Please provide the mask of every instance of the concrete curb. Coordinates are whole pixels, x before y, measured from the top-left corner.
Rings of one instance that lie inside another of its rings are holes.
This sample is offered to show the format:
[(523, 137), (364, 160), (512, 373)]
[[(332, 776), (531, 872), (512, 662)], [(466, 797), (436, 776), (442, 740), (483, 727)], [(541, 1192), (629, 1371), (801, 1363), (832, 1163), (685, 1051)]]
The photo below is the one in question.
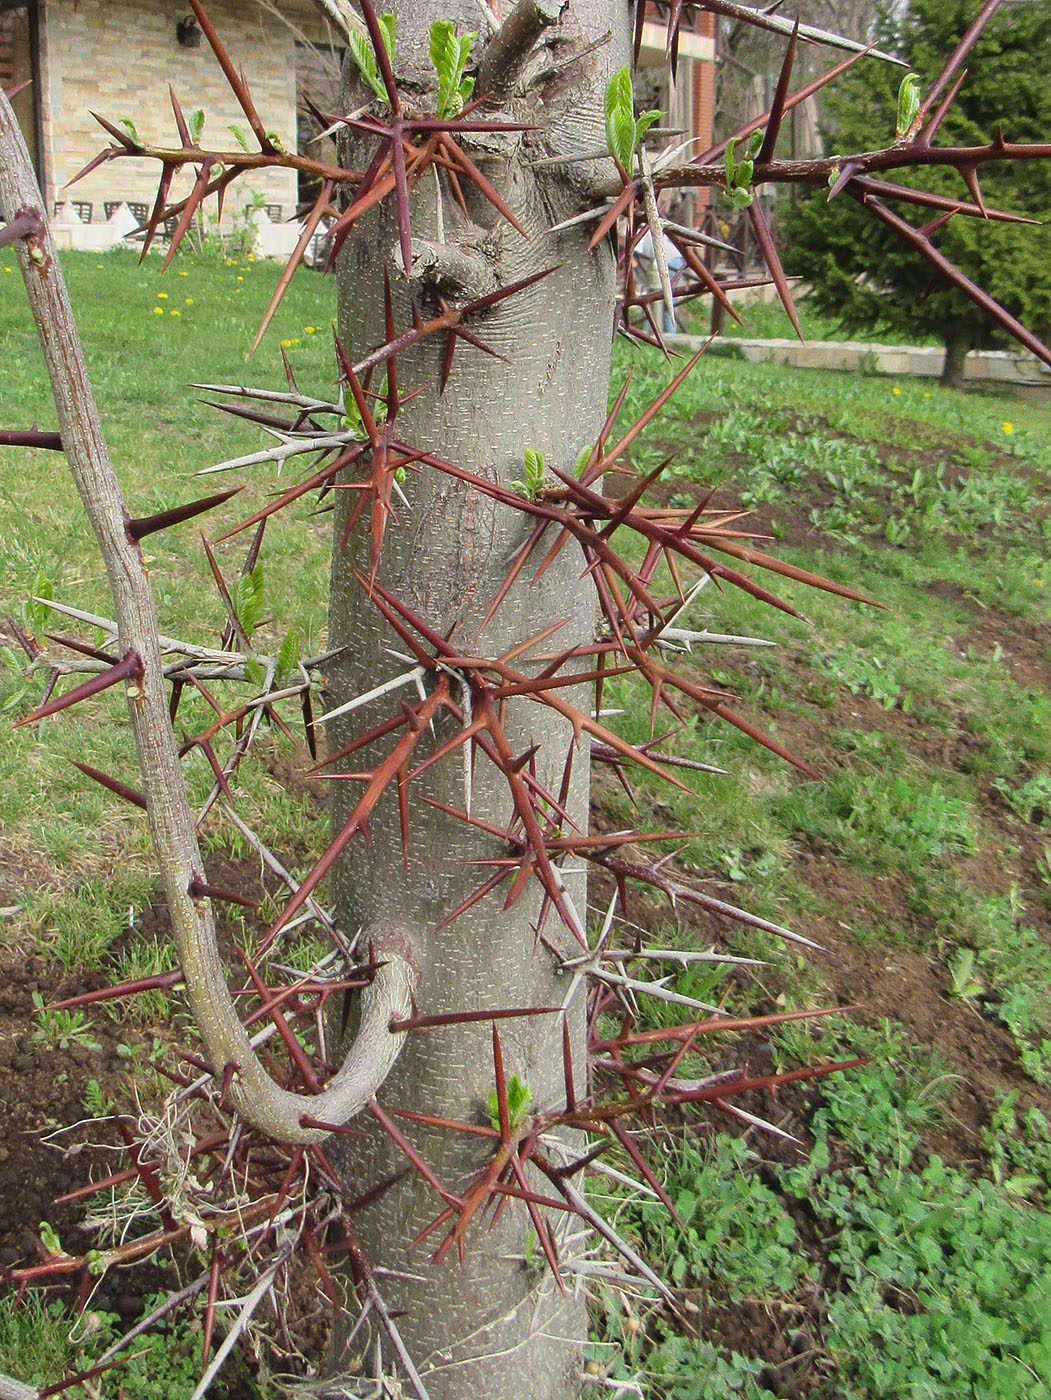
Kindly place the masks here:
[[(893, 346), (855, 341), (835, 342), (812, 341), (803, 344), (793, 339), (758, 340), (735, 337), (718, 337), (708, 352), (725, 357), (741, 357), (753, 363), (770, 363), (795, 367), (847, 371), (858, 373), (935, 378), (940, 377), (944, 363), (944, 348)], [(965, 381), (1051, 387), (1051, 368), (1026, 351), (973, 351), (966, 357)], [(702, 337), (679, 335), (668, 337), (669, 341), (683, 348), (698, 349), (706, 342)]]

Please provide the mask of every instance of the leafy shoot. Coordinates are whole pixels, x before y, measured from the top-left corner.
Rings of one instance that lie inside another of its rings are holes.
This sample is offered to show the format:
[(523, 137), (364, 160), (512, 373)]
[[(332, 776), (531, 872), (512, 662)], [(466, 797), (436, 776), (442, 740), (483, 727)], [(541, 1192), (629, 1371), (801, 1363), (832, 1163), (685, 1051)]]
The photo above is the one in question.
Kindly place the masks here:
[[(509, 1125), (512, 1131), (520, 1124), (532, 1107), (532, 1093), (528, 1084), (521, 1081), (513, 1074), (508, 1081), (506, 1088)], [(497, 1091), (493, 1090), (489, 1097), (489, 1116), (493, 1128), (499, 1131), (500, 1125), (499, 1104)]]
[(920, 108), (920, 79), (918, 75), (910, 72), (902, 80), (899, 88), (897, 101), (896, 138), (900, 139), (912, 137), (914, 133), (912, 129)]
[[(389, 98), (381, 76), (375, 55), (368, 39), (351, 28), (347, 36), (348, 48), (363, 81), (385, 105), (390, 105)], [(393, 13), (387, 13), (377, 17), (379, 27), (387, 54), (393, 67), (395, 47), (395, 17)]]
[(439, 120), (458, 116), (470, 98), (475, 86), (475, 78), (463, 76), (471, 48), (477, 36), (476, 32), (456, 36), (454, 23), (449, 20), (437, 20), (430, 27), (430, 58), (438, 77), (439, 87), (436, 114)]
[(735, 149), (737, 145), (737, 139), (733, 138), (728, 142), (725, 154), (726, 186), (730, 203), (737, 209), (749, 208), (754, 198), (750, 188), (754, 170), (754, 160), (762, 145), (763, 137), (763, 130), (757, 130), (750, 135), (744, 148), (744, 157), (739, 161), (735, 161)]
[(531, 501), (535, 501), (545, 488), (545, 465), (543, 455), (531, 448), (525, 448), (524, 459), (526, 475), (524, 480), (516, 479), (511, 482), (511, 490)]
[(608, 150), (625, 172), (630, 175), (636, 149), (647, 131), (664, 113), (655, 109), (645, 111), (635, 118), (632, 85), (628, 68), (624, 67), (613, 76), (607, 86), (605, 98), (605, 119)]

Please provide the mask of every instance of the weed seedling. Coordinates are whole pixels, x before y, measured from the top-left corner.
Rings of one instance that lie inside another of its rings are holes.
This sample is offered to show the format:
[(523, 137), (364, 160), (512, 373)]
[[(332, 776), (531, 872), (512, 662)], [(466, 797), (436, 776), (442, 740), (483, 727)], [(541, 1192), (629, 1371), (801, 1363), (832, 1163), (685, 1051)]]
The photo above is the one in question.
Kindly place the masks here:
[(90, 1024), (82, 1010), (52, 1010), (44, 1006), (42, 994), (35, 990), (31, 996), (38, 1015), (38, 1025), (33, 1034), (34, 1041), (65, 1050), (76, 1044), (95, 1051), (102, 1049), (99, 1042), (94, 1039)]

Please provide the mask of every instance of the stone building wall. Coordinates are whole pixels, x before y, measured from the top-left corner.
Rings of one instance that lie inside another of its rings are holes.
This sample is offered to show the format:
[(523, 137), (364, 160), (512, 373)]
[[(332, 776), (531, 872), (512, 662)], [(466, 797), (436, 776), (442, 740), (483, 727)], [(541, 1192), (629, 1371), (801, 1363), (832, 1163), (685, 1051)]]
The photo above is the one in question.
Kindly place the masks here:
[[(111, 140), (90, 115), (94, 110), (114, 122), (130, 117), (144, 142), (178, 145), (168, 88), (173, 87), (186, 117), (200, 107), (206, 115), (202, 144), (236, 150), (236, 140), (228, 128), (234, 124), (250, 139), (248, 126), (204, 37), (196, 49), (179, 45), (175, 27), (189, 12), (184, 0), (78, 0), (40, 0), (40, 94), (47, 205), (66, 198), (93, 202), (93, 221), (102, 220), (105, 200), (153, 202), (160, 170), (154, 162), (128, 157), (102, 166), (67, 190), (69, 181)], [(296, 40), (306, 40), (327, 49), (334, 39), (320, 11), (308, 0), (279, 0), (273, 4), (248, 0), (211, 0), (207, 11), (236, 67), (244, 67), (259, 114), (290, 151), (296, 148)], [(284, 219), (294, 212), (298, 198), (295, 172), (272, 169), (239, 179), (227, 200), (239, 213), (256, 191), (269, 204), (280, 204)], [(173, 186), (173, 199), (189, 192), (193, 175), (186, 173)]]

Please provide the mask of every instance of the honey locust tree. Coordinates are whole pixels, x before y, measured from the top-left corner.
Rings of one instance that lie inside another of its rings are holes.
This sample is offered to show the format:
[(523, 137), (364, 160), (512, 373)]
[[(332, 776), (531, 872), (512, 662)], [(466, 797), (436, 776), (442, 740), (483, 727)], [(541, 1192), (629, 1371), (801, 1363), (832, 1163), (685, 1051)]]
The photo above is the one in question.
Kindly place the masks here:
[[(694, 615), (704, 586), (728, 599), (739, 589), (784, 609), (777, 576), (858, 596), (764, 554), (733, 517), (700, 499), (692, 508), (651, 507), (630, 462), (631, 444), (699, 361), (694, 355), (634, 422), (622, 422), (626, 385), (606, 407), (612, 333), (660, 345), (658, 302), (726, 295), (699, 255), (704, 239), (661, 215), (668, 190), (715, 185), (750, 219), (773, 282), (795, 316), (780, 260), (755, 187), (805, 181), (853, 195), (1029, 344), (1033, 339), (962, 277), (892, 204), (1001, 219), (970, 200), (917, 193), (893, 180), (896, 168), (939, 163), (969, 174), (989, 161), (1046, 158), (1051, 147), (934, 145), (961, 65), (996, 4), (987, 4), (919, 102), (909, 140), (835, 161), (780, 161), (776, 143), (787, 111), (859, 58), (858, 46), (797, 93), (791, 85), (796, 45), (838, 40), (723, 0), (705, 6), (783, 35), (785, 52), (771, 110), (728, 143), (698, 154), (633, 108), (630, 66), (644, 15), (612, 0), (521, 0), (500, 19), (484, 5), (405, 0), (388, 14), (318, 0), (345, 32), (349, 58), (341, 110), (313, 114), (342, 144), (338, 166), (280, 149), (200, 0), (188, 0), (253, 133), (249, 149), (209, 150), (173, 94), (176, 143), (147, 148), (128, 125), (99, 118), (113, 141), (93, 163), (156, 160), (161, 178), (145, 241), (174, 218), (169, 262), (205, 201), (260, 165), (288, 166), (321, 182), (263, 327), (323, 220), (338, 281), (337, 385), (328, 399), (302, 393), (288, 367), (279, 387), (210, 386), (230, 410), (268, 429), (273, 445), (209, 469), (306, 468), (223, 536), (250, 540), (239, 581), (227, 578), (212, 542), (204, 546), (229, 623), (218, 647), (160, 632), (140, 541), (226, 503), (225, 491), (147, 518), (130, 518), (108, 456), (41, 203), (7, 99), (0, 101), (0, 195), (40, 334), (58, 411), (58, 433), (12, 428), (3, 441), (64, 451), (101, 545), (114, 597), (112, 620), (51, 604), (101, 630), (102, 642), (65, 638), (80, 660), (60, 662), (21, 635), (35, 669), (51, 670), (47, 699), (20, 722), (37, 724), (117, 683), (124, 688), (142, 770), (138, 784), (83, 763), (84, 774), (148, 813), (181, 966), (163, 985), (182, 983), (202, 1041), (155, 1133), (140, 1143), (126, 1126), (137, 1227), (82, 1258), (56, 1254), (7, 1275), (17, 1285), (96, 1276), (187, 1238), (206, 1257), (204, 1272), (156, 1311), (200, 1297), (206, 1386), (296, 1256), (307, 1260), (337, 1311), (327, 1394), (415, 1392), (422, 1397), (572, 1396), (581, 1387), (585, 1280), (611, 1268), (592, 1251), (597, 1236), (626, 1272), (674, 1309), (674, 1292), (588, 1203), (580, 1181), (607, 1148), (675, 1214), (645, 1151), (646, 1127), (664, 1106), (708, 1103), (757, 1123), (736, 1097), (828, 1066), (760, 1080), (741, 1068), (691, 1078), (691, 1052), (709, 1036), (802, 1013), (733, 1021), (645, 972), (669, 954), (634, 942), (617, 919), (634, 884), (787, 939), (797, 937), (681, 881), (647, 843), (676, 833), (587, 834), (589, 763), (683, 781), (669, 733), (697, 710), (783, 752), (734, 711), (727, 694), (675, 663), (685, 649), (748, 640), (709, 631)], [(262, 723), (297, 702), (314, 746), (311, 669), (326, 672), (326, 749), (317, 762), (332, 779), (332, 840), (315, 866), (293, 875), (236, 811), (236, 779)], [(329, 653), (302, 663), (284, 647), (271, 657), (245, 603), (269, 518), (315, 495), (333, 512)], [(289, 891), (275, 924), (247, 950), (239, 1017), (218, 959), (213, 905), (239, 897), (209, 881), (183, 779), (182, 762), (206, 762), (216, 776), (211, 797)], [(652, 695), (653, 739), (630, 744), (601, 718), (605, 681), (632, 674)], [(658, 252), (659, 291), (634, 286), (630, 251), (647, 226), (683, 256), (675, 280)], [(333, 944), (305, 975), (292, 975), (274, 951), (309, 921)], [(215, 718), (176, 743), (180, 700), (195, 689), (210, 694)], [(588, 932), (585, 868), (599, 867), (612, 897), (599, 929)], [(637, 997), (676, 1003), (683, 1020), (664, 1030), (638, 1026)], [(698, 7), (663, 12), (674, 62), (679, 28)], [(89, 676), (68, 690), (54, 684), (77, 665)], [(733, 961), (716, 947), (675, 957)], [(341, 1256), (349, 1282), (344, 1301), (334, 1272)], [(164, 1161), (185, 1167), (168, 1186)]]

